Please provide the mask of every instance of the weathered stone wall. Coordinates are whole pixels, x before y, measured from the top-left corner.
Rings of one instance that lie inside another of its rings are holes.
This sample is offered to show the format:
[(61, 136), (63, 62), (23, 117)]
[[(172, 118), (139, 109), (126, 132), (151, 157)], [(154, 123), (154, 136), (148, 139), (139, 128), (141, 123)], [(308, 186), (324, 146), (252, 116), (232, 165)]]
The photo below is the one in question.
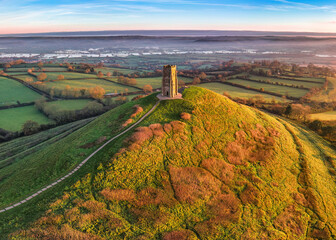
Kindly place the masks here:
[(178, 82), (177, 77), (176, 66), (174, 65), (165, 65), (163, 68), (162, 88), (162, 95), (165, 96), (173, 98), (174, 97), (178, 94)]

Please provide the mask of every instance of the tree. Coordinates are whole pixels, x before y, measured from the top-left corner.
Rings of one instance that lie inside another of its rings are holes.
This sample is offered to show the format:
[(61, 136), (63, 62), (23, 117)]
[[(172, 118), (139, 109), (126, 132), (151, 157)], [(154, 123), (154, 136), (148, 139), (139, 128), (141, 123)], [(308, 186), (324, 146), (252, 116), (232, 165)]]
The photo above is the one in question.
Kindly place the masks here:
[(315, 120), (309, 124), (309, 128), (315, 131), (320, 132), (322, 129), (322, 122), (318, 120)]
[(200, 79), (204, 80), (208, 77), (207, 76), (203, 71), (199, 76)]
[(286, 108), (285, 112), (283, 113), (288, 116), (292, 113), (292, 106), (289, 104)]
[(22, 128), (22, 133), (23, 131), (24, 135), (30, 135), (37, 132), (39, 129), (39, 125), (38, 123), (34, 121), (29, 120), (25, 122)]
[(179, 80), (178, 83), (179, 86), (181, 87), (185, 87), (185, 82), (183, 80)]
[(104, 97), (105, 93), (105, 89), (99, 86), (95, 86), (97, 87), (90, 88), (89, 92), (90, 92), (91, 97), (95, 99), (102, 99)]
[(64, 80), (64, 75), (61, 75), (61, 74), (57, 76), (57, 80)]
[(145, 93), (149, 93), (152, 92), (153, 89), (151, 85), (148, 84), (144, 86), (143, 89)]
[(201, 82), (201, 81), (199, 77), (195, 77), (193, 80), (192, 84), (194, 85), (202, 83)]
[(107, 72), (106, 75), (107, 77), (111, 77), (112, 75), (112, 73), (111, 72)]
[(40, 62), (37, 64), (39, 68), (42, 68), (44, 64), (42, 63), (44, 62)]
[(37, 77), (38, 81), (43, 81), (47, 78), (47, 74), (45, 73), (40, 73)]
[(103, 78), (104, 76), (104, 75), (100, 70), (97, 75), (98, 78)]

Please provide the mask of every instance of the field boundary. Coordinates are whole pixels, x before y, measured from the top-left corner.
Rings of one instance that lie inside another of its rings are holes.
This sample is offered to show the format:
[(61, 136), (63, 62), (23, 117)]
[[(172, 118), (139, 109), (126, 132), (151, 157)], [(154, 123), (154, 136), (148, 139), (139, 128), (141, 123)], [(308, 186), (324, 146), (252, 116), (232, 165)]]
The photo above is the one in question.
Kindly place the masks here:
[(220, 83), (237, 87), (249, 90), (252, 90), (257, 92), (274, 96), (278, 97), (282, 97), (284, 96), (287, 98), (285, 99), (294, 100), (299, 100), (300, 98), (295, 97), (291, 96), (287, 96), (285, 95), (272, 92), (265, 90), (263, 91), (259, 89), (238, 84), (229, 82), (214, 81), (210, 81), (208, 82), (204, 82), (199, 84), (215, 82)]
[[(307, 90), (309, 91), (312, 88), (302, 87), (298, 85), (282, 84), (276, 84), (276, 82), (271, 82), (273, 81), (268, 82), (263, 80), (257, 80), (248, 78), (244, 79), (246, 78), (232, 78), (228, 80), (235, 80), (235, 79), (248, 81), (253, 82), (259, 83), (272, 85), (279, 86), (289, 87), (291, 88)], [(280, 79), (283, 80), (288, 80), (286, 79)]]
[(33, 194), (27, 197), (23, 200), (14, 204), (11, 205), (5, 208), (0, 210), (0, 213), (5, 212), (21, 205), (34, 198), (49, 189), (58, 184), (64, 180), (68, 178), (78, 171), (82, 166), (94, 156), (107, 145), (113, 141), (126, 133), (142, 122), (145, 118), (153, 112), (157, 107), (160, 104), (161, 100), (158, 100), (155, 105), (134, 124), (125, 130), (111, 138), (96, 150), (92, 153), (79, 164), (70, 172), (66, 175), (61, 178), (58, 179), (52, 183)]

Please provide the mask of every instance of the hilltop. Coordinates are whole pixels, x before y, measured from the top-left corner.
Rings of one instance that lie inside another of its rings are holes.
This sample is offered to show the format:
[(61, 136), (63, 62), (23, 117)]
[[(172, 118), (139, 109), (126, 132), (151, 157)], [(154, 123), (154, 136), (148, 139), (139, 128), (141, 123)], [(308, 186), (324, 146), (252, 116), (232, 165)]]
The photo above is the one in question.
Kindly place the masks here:
[[(109, 144), (97, 160), (97, 166), (71, 186), (65, 189), (63, 195), (49, 205), (48, 210), (25, 230), (17, 231), (10, 236), (16, 239), (24, 238), (57, 239), (71, 238), (76, 239), (304, 239), (328, 239), (336, 236), (336, 223), (335, 166), (336, 152), (319, 136), (299, 126), (243, 105), (238, 104), (223, 96), (201, 88), (192, 87), (184, 91), (183, 100), (163, 101), (153, 113), (131, 134), (118, 144), (117, 154), (110, 150)], [(137, 105), (145, 110), (154, 104), (153, 95), (128, 105)], [(82, 133), (95, 126), (107, 116), (112, 116), (109, 111), (82, 129)], [(75, 133), (57, 143), (60, 147), (64, 141), (71, 146), (70, 137), (79, 136)], [(126, 120), (134, 112), (126, 110), (121, 119)], [(105, 128), (100, 123), (99, 128)]]

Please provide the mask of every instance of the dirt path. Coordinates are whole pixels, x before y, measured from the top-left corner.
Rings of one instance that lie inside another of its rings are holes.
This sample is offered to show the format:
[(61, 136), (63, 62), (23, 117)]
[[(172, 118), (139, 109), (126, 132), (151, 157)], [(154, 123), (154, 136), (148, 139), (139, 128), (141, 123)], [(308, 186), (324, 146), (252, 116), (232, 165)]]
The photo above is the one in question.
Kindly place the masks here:
[(140, 123), (149, 115), (154, 111), (161, 101), (159, 100), (151, 109), (134, 124), (122, 132), (117, 135), (113, 137), (101, 146), (91, 154), (85, 159), (74, 169), (66, 175), (62, 177), (35, 193), (29, 196), (23, 200), (17, 203), (11, 205), (5, 208), (0, 210), (0, 213), (5, 212), (14, 208), (28, 201), (42, 193), (50, 188), (51, 188), (64, 180), (68, 178), (78, 171), (83, 165), (95, 155), (107, 145), (113, 141), (114, 140), (123, 135), (132, 129)]

